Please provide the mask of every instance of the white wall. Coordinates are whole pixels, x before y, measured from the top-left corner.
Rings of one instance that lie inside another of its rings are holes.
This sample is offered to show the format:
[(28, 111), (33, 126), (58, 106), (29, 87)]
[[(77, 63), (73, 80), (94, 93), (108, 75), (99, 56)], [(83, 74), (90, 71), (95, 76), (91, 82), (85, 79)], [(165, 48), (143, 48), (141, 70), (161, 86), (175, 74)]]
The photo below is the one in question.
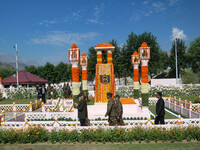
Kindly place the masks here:
[[(176, 78), (170, 78), (166, 79), (151, 79), (151, 86), (161, 85), (166, 86), (175, 86), (176, 84)], [(181, 81), (182, 80), (178, 79), (180, 85), (181, 82)]]

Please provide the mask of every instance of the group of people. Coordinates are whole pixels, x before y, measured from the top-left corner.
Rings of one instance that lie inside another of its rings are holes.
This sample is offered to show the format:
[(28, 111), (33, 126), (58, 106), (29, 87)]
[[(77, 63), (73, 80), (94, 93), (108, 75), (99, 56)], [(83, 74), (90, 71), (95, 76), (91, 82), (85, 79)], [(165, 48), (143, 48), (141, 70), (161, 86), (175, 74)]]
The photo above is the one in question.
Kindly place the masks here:
[[(42, 99), (43, 102), (46, 103), (46, 98), (51, 99), (56, 99), (57, 97), (57, 92), (55, 84), (54, 86), (51, 86), (49, 84), (46, 90), (45, 85), (39, 86), (40, 85), (36, 85), (36, 91), (38, 94), (38, 99)], [(66, 84), (64, 84), (63, 88), (62, 86), (63, 92), (63, 96), (65, 99), (71, 97), (72, 92), (70, 87), (68, 83)]]
[[(123, 109), (122, 105), (120, 101), (120, 96), (118, 95), (114, 96), (114, 100), (112, 97), (112, 93), (107, 93), (107, 97), (108, 101), (107, 106), (107, 111), (105, 115), (105, 117), (109, 116), (108, 117), (109, 126), (124, 125), (125, 125), (122, 118), (123, 113)], [(78, 95), (79, 103), (75, 103), (76, 108), (77, 106), (78, 112), (78, 117), (80, 121), (81, 126), (88, 126), (88, 124), (86, 122), (87, 117), (88, 119), (87, 103), (83, 95), (81, 94)], [(158, 99), (157, 103), (156, 104), (155, 124), (165, 124), (164, 121), (165, 110), (164, 109), (164, 101), (162, 98), (162, 94), (161, 92), (157, 92), (156, 96)]]
[[(109, 124), (110, 126), (121, 125), (125, 125), (122, 118), (123, 110), (122, 104), (121, 103), (119, 99), (120, 99), (120, 96), (118, 95), (115, 96), (113, 100), (112, 95), (112, 93), (107, 93), (107, 97), (109, 100), (107, 106), (107, 113), (106, 111), (105, 117), (109, 116), (108, 117)], [(87, 101), (86, 100), (82, 94), (81, 92), (78, 96), (79, 102), (80, 103), (75, 103), (76, 108), (77, 106), (78, 112), (78, 117), (80, 121), (81, 126), (88, 126), (87, 121), (86, 121), (88, 117), (87, 105)]]

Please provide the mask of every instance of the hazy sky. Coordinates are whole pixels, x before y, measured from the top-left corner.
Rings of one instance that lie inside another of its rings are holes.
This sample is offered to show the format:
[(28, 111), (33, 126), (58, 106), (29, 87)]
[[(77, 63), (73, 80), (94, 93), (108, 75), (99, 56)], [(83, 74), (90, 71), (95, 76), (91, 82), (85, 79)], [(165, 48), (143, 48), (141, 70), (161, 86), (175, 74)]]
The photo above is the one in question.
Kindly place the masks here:
[(56, 64), (61, 61), (66, 62), (68, 61), (67, 53), (72, 44), (75, 42), (82, 52), (87, 52), (89, 47), (94, 46), (102, 42), (108, 42), (113, 39), (117, 40), (120, 46), (127, 40), (129, 34), (132, 32), (140, 34), (146, 31), (149, 32), (156, 36), (163, 51), (170, 51), (173, 37), (178, 37), (184, 39), (187, 45), (191, 41), (200, 36), (200, 0), (147, 0), (143, 1), (139, 0), (0, 0), (0, 53), (15, 55), (15, 51), (12, 46), (16, 43), (18, 44), (19, 52), (20, 57), (36, 61), (40, 64), (44, 64), (47, 61)]

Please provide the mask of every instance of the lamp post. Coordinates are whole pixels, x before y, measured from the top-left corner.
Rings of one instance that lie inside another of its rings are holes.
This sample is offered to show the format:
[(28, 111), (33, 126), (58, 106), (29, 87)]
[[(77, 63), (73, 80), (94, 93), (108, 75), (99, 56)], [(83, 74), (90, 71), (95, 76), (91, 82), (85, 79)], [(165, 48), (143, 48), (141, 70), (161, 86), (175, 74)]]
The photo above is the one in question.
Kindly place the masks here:
[(18, 53), (17, 44), (14, 46), (13, 47), (15, 48), (16, 52), (16, 67), (17, 81), (17, 90), (19, 90), (19, 81), (18, 70), (19, 72), (18, 65)]
[(177, 62), (178, 64), (177, 55), (177, 37), (175, 40), (175, 52), (176, 66), (176, 85), (178, 85), (178, 66)]

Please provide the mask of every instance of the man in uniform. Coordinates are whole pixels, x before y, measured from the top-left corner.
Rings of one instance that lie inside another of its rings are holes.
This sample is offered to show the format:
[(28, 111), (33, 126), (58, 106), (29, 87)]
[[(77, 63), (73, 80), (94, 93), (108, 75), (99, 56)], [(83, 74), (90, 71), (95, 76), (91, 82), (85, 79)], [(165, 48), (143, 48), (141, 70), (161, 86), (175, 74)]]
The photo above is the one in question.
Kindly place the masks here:
[(51, 99), (51, 88), (50, 84), (48, 84), (47, 91), (48, 99)]
[(120, 96), (118, 95), (116, 95), (114, 99), (115, 101), (116, 108), (117, 120), (118, 125), (125, 125), (122, 118), (123, 112), (123, 107), (120, 101)]
[(112, 98), (112, 93), (108, 92), (110, 93), (107, 93), (107, 99), (109, 99), (108, 103), (107, 104), (107, 111), (105, 115), (106, 118), (108, 115), (109, 119), (108, 117), (109, 126), (113, 126), (117, 125), (117, 119), (116, 110), (115, 105), (116, 107), (115, 102)]
[(68, 98), (68, 93), (66, 84), (64, 84), (63, 89), (63, 94), (65, 99)]
[(85, 99), (84, 100), (84, 96), (80, 93), (78, 96), (79, 102), (79, 104), (75, 103), (76, 108), (77, 106), (78, 112), (78, 117), (80, 121), (81, 126), (87, 126), (87, 124), (85, 122), (88, 117), (87, 107), (87, 103)]
[(53, 86), (53, 99), (56, 99), (57, 93), (56, 88), (57, 87)]

